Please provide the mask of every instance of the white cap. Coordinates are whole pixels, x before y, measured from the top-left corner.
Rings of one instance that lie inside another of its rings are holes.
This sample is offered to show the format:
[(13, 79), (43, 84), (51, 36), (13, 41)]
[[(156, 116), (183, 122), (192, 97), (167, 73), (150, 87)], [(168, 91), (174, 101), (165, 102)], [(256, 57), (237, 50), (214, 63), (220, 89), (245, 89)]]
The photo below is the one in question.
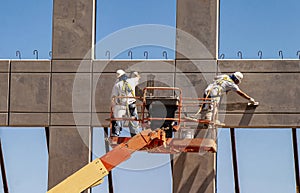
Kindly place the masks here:
[(240, 84), (243, 78), (243, 74), (240, 72), (235, 72), (233, 75), (236, 77), (239, 82)]
[(121, 69), (120, 69), (116, 71), (117, 77), (118, 78), (127, 73), (124, 72), (126, 71), (124, 71)]

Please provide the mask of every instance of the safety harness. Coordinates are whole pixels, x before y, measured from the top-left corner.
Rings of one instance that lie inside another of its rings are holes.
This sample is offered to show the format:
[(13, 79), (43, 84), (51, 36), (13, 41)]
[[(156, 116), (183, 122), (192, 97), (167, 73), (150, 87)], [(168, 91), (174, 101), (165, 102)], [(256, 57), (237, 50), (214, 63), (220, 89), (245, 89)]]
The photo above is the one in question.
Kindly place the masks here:
[[(223, 81), (228, 81), (234, 83), (234, 81), (229, 77), (231, 76), (226, 75), (214, 81), (214, 86), (212, 86), (212, 88), (208, 91), (204, 100), (204, 101), (208, 99), (208, 98), (212, 98), (220, 96), (222, 94), (221, 92), (222, 88), (221, 85), (225, 82)], [(203, 102), (200, 106), (198, 111), (192, 116), (190, 117), (192, 118), (196, 117), (202, 110), (204, 105)], [(217, 89), (218, 91), (218, 92), (217, 96), (210, 96), (210, 94), (213, 89)]]
[[(132, 88), (130, 84), (125, 80), (123, 80), (122, 92), (123, 91), (124, 91), (126, 96), (130, 95), (128, 94), (131, 93), (132, 97), (135, 97), (135, 92)], [(128, 99), (127, 97), (126, 108), (126, 112), (128, 116), (132, 116), (130, 110), (129, 106), (130, 104), (128, 103)], [(136, 129), (137, 129), (137, 126), (132, 123), (134, 122), (130, 121), (129, 120), (129, 124)]]

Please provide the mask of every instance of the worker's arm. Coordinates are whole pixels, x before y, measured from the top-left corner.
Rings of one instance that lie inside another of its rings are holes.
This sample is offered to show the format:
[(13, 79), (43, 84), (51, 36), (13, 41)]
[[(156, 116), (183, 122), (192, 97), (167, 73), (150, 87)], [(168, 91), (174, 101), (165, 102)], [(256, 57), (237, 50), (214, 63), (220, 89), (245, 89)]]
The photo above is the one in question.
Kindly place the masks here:
[(246, 99), (250, 101), (250, 103), (255, 103), (255, 100), (244, 92), (240, 90), (235, 91), (241, 96)]

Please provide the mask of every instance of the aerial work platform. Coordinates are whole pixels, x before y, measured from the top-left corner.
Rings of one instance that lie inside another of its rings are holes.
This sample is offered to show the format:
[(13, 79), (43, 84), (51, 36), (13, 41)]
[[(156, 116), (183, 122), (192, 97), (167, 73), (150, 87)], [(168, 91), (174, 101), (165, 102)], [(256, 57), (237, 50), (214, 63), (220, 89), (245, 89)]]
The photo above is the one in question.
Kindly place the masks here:
[[(150, 129), (154, 131), (160, 129), (160, 138), (152, 141), (151, 143), (139, 150), (151, 153), (172, 153), (205, 151), (216, 152), (216, 139), (204, 138), (200, 138), (193, 136), (197, 131), (204, 128), (200, 125), (210, 125), (214, 128), (221, 126), (216, 124), (214, 118), (211, 121), (202, 119), (195, 116), (189, 117), (187, 115), (187, 111), (191, 111), (195, 115), (195, 112), (200, 112), (204, 104), (211, 104), (216, 105), (211, 99), (205, 98), (186, 98), (182, 97), (182, 92), (180, 88), (174, 87), (144, 87), (142, 97), (135, 97), (137, 105), (139, 117), (138, 119), (129, 117), (117, 118), (113, 118), (113, 108), (111, 108), (111, 116), (108, 120), (110, 121), (110, 128), (112, 128), (115, 121), (123, 121), (128, 123), (131, 121), (138, 121), (142, 130)], [(130, 137), (109, 137), (108, 140), (112, 147), (127, 141), (130, 140)], [(120, 99), (125, 97), (116, 97)]]
[[(131, 154), (137, 151), (145, 151), (151, 153), (160, 153), (175, 154), (185, 152), (197, 153), (202, 152), (210, 152), (215, 153), (217, 150), (216, 139), (212, 138), (196, 138), (192, 132), (188, 134), (181, 131), (194, 131), (202, 129), (201, 124), (211, 124), (211, 128), (216, 129), (217, 124), (214, 124), (214, 120), (210, 121), (194, 118), (188, 118), (182, 113), (185, 108), (189, 106), (198, 108), (202, 108), (203, 103), (213, 103), (208, 99), (186, 99), (190, 102), (185, 103), (181, 93), (181, 89), (172, 87), (146, 87), (143, 92), (143, 97), (135, 97), (140, 104), (136, 104), (140, 107), (139, 113), (141, 118), (131, 117), (113, 118), (113, 108), (111, 108), (111, 116), (109, 119), (111, 128), (115, 121), (125, 121), (123, 122), (138, 121), (143, 130), (132, 137), (124, 137), (108, 136), (107, 139), (113, 150), (108, 152), (103, 156), (96, 159), (82, 168), (48, 191), (48, 193), (79, 193), (87, 189), (102, 183), (104, 177), (108, 175), (111, 170), (123, 162), (130, 158)], [(165, 94), (168, 93), (168, 96), (157, 96), (157, 92)], [(191, 101), (196, 101), (196, 103), (191, 103)], [(172, 133), (177, 133), (176, 135)]]

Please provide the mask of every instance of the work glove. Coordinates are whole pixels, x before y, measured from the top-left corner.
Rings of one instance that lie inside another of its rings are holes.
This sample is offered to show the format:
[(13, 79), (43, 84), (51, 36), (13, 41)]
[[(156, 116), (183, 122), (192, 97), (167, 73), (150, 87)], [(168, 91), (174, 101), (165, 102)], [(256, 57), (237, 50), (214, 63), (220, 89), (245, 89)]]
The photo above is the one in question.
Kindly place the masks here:
[(248, 103), (255, 104), (255, 102), (254, 98), (250, 98), (249, 101), (250, 102)]

